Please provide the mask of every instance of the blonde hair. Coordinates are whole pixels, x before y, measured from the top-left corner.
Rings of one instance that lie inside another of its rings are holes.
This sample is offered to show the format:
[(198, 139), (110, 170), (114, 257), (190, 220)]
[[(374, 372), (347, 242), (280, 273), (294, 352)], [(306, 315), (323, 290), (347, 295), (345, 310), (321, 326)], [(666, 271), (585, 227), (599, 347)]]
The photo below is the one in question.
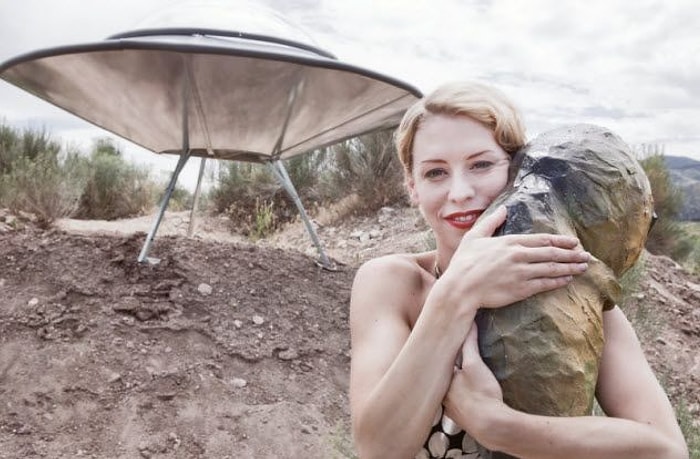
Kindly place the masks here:
[(399, 158), (404, 167), (405, 173), (411, 173), (413, 164), (413, 145), (414, 139), (423, 119), (430, 114), (440, 114), (456, 116), (466, 116), (478, 121), (493, 131), (496, 142), (511, 156), (526, 143), (525, 129), (517, 109), (500, 90), (483, 84), (472, 82), (456, 82), (443, 85), (424, 97), (407, 110), (395, 134), (395, 142)]

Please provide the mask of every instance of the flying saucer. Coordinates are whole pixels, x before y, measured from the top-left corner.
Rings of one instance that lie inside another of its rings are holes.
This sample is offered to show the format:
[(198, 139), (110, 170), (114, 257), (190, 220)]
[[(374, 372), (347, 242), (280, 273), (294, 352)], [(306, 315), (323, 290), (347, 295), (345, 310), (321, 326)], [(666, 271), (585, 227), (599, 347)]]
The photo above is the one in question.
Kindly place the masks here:
[(326, 259), (280, 160), (324, 147), (368, 132), (396, 126), (407, 108), (421, 96), (420, 91), (406, 83), (368, 69), (342, 62), (329, 52), (318, 47), (306, 33), (272, 10), (248, 3), (228, 2), (225, 7), (203, 3), (164, 11), (146, 26), (111, 36), (102, 41), (40, 50), (18, 56), (0, 64), (0, 78), (91, 123), (158, 154), (181, 155), (156, 221), (139, 258), (143, 262), (182, 167), (191, 156), (272, 164), (277, 176), (294, 199), (326, 265)]

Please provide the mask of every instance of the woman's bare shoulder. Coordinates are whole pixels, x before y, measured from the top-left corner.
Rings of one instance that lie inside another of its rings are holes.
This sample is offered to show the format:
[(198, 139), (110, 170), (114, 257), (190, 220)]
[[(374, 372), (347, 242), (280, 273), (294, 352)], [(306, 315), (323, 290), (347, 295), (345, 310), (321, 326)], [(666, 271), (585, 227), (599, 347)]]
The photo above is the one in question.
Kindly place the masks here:
[(393, 311), (406, 319), (413, 317), (420, 308), (430, 287), (434, 281), (429, 267), (435, 255), (428, 252), (417, 254), (395, 254), (379, 257), (365, 262), (357, 271), (352, 291), (351, 308), (358, 312), (369, 308), (374, 314), (380, 310), (387, 312)]
[(392, 254), (379, 257), (370, 260), (364, 263), (358, 270), (355, 277), (356, 282), (364, 280), (375, 280), (379, 279), (383, 282), (413, 283), (422, 279), (425, 275), (430, 273), (428, 267), (435, 255), (430, 252), (414, 254)]

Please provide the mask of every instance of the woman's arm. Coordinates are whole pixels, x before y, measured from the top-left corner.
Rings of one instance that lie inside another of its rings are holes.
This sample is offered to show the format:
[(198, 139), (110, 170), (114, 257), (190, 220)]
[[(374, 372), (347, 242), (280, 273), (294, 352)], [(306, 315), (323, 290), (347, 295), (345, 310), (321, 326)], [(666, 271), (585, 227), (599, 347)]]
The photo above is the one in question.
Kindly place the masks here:
[[(358, 270), (352, 290), (350, 321), (352, 344), (350, 399), (355, 442), (362, 458), (412, 457), (421, 447), (451, 380), (454, 362), (479, 306), (497, 307), (512, 303), (535, 293), (565, 285), (573, 274), (580, 273), (587, 255), (576, 249), (576, 239), (553, 235), (524, 235), (488, 238), (506, 217), (504, 212), (493, 214), (474, 227), (464, 238), (443, 276), (437, 282), (409, 256), (391, 256), (369, 261)], [(418, 318), (411, 327), (410, 311)]]
[[(473, 315), (460, 318), (443, 308), (443, 314), (430, 312), (439, 308), (425, 307), (411, 332), (408, 316), (409, 306), (419, 306), (421, 291), (415, 284), (422, 282), (419, 274), (409, 261), (394, 257), (374, 260), (362, 266), (358, 272), (353, 288), (350, 320), (352, 339), (352, 355), (350, 397), (354, 438), (361, 458), (400, 458), (413, 457), (424, 442), (435, 414), (449, 385), (455, 358)], [(434, 289), (428, 304), (447, 304)]]
[(688, 451), (670, 403), (648, 364), (632, 328), (618, 307), (604, 314), (604, 322), (606, 342), (600, 367), (597, 391), (599, 402), (609, 416), (561, 417), (549, 417), (526, 414), (507, 407), (502, 401), (500, 390), (496, 390), (497, 382), (479, 356), (475, 337), (469, 340), (464, 349), (466, 366), (456, 372), (445, 402), (448, 414), (487, 448), (504, 452), (523, 459), (555, 459), (564, 457), (568, 459), (645, 459), (688, 459)]

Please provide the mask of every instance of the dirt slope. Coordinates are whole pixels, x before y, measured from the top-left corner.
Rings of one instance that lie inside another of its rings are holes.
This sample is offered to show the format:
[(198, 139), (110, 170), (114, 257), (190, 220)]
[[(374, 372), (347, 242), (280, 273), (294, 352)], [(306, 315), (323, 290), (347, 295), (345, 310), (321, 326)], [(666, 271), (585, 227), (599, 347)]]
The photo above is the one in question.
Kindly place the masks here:
[[(300, 225), (292, 225), (282, 234), (254, 245), (226, 234), (218, 221), (201, 222), (195, 239), (185, 239), (186, 214), (170, 214), (150, 253), (162, 261), (154, 265), (135, 263), (151, 219), (122, 222), (61, 222), (60, 229), (41, 231), (28, 222), (0, 212), (0, 457), (101, 458), (318, 458), (349, 457), (347, 389), (349, 364), (348, 297), (354, 271), (363, 259), (393, 250), (421, 250), (426, 242), (414, 211), (386, 209), (373, 218), (348, 221), (338, 226), (320, 226), (319, 231), (339, 270), (330, 272), (316, 266), (313, 248)], [(672, 397), (689, 400), (697, 417), (700, 388), (700, 359), (697, 352), (700, 336), (700, 280), (690, 277), (666, 258), (648, 257), (648, 273), (636, 298), (643, 313), (646, 305), (658, 304), (664, 327), (644, 344), (657, 372), (662, 372)]]

